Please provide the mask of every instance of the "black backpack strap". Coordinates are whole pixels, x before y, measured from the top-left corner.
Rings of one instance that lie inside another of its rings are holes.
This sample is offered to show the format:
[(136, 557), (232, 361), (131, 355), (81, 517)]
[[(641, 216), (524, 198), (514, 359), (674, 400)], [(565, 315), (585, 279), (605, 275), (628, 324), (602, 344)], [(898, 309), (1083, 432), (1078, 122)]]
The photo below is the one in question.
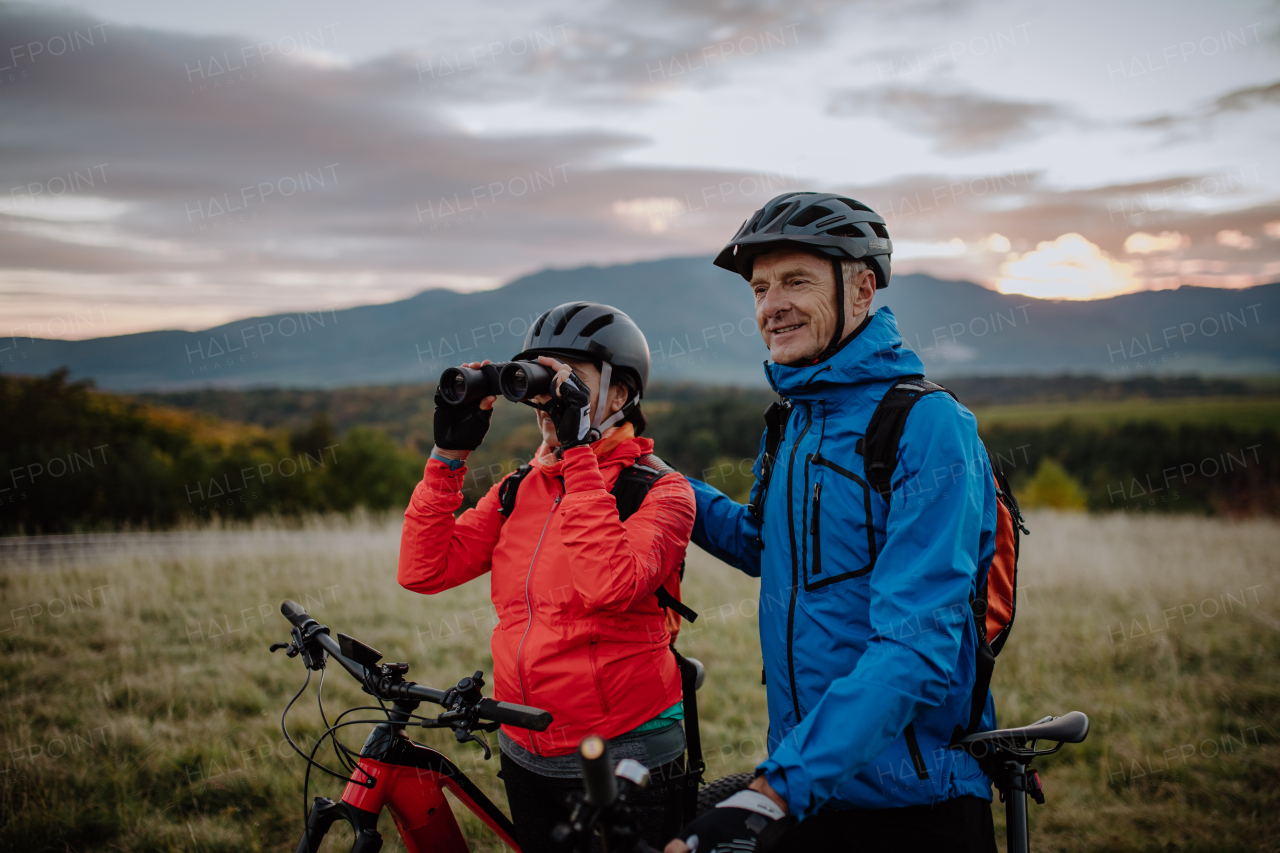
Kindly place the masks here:
[(954, 396), (949, 390), (922, 377), (908, 377), (897, 381), (886, 393), (877, 406), (869, 422), (864, 438), (858, 441), (857, 450), (863, 455), (868, 482), (887, 502), (890, 497), (893, 475), (896, 469), (899, 444), (910, 411), (919, 400), (932, 393), (945, 392)]
[(522, 481), (533, 470), (529, 464), (522, 465), (500, 483), (498, 493), (500, 511), (504, 518), (509, 518), (514, 509), (517, 493)]
[(678, 665), (681, 679), (687, 754), (684, 778), (684, 812), (686, 824), (696, 814), (699, 788), (702, 784), (705, 765), (701, 748), (699, 722), (696, 692), (697, 670), (694, 664), (685, 658), (672, 646), (671, 649)]
[(784, 399), (771, 403), (764, 413), (766, 426), (765, 445), (760, 483), (749, 505), (749, 510), (758, 522), (763, 518), (763, 504), (780, 444), (793, 407), (789, 400)]
[[(885, 394), (871, 417), (864, 438), (859, 440), (856, 448), (863, 456), (868, 482), (888, 503), (890, 498), (901, 437), (911, 410), (917, 402), (930, 394), (944, 392), (955, 398), (954, 393), (938, 384), (917, 376), (898, 380)], [(950, 744), (955, 747), (962, 738), (977, 731), (984, 711), (994, 669), (995, 653), (987, 640), (985, 626), (986, 584), (970, 602), (978, 638), (975, 665), (975, 681), (966, 725), (955, 725)]]
[[(621, 472), (611, 492), (615, 496), (620, 520), (625, 521), (639, 509), (652, 486), (659, 480), (674, 470), (654, 454), (644, 454)], [(698, 614), (669, 593), (663, 585), (655, 591), (660, 606), (674, 611), (690, 622), (696, 621)], [(680, 572), (683, 578), (683, 561)]]
[(955, 725), (949, 746), (955, 747), (963, 737), (976, 733), (980, 725), (994, 670), (995, 654), (986, 637), (985, 626), (985, 616), (979, 617), (975, 611), (975, 623), (979, 625), (978, 636), (978, 645), (975, 662), (975, 681), (971, 696), (970, 714), (966, 726)]
[(616, 500), (620, 520), (624, 522), (639, 509), (654, 483), (674, 470), (654, 454), (644, 454), (621, 472), (611, 491)]
[(659, 586), (656, 592), (657, 599), (660, 606), (674, 611), (687, 621), (691, 622), (695, 622), (699, 614), (683, 603), (668, 592), (665, 586)]

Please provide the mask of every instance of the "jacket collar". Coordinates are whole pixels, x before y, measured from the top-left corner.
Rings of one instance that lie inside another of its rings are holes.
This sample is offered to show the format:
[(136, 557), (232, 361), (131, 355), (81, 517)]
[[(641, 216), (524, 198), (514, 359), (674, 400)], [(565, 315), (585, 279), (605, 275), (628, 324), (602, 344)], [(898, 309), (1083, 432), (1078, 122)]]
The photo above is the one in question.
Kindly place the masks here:
[(851, 387), (911, 376), (924, 376), (923, 364), (917, 355), (904, 345), (894, 315), (888, 307), (881, 307), (851, 340), (829, 358), (816, 364), (794, 367), (768, 362), (764, 365), (766, 376), (774, 390), (782, 396), (794, 399), (812, 399), (838, 397), (853, 391)]
[[(605, 437), (593, 443), (591, 447), (601, 469), (616, 464), (619, 469), (630, 464), (641, 455), (652, 452), (653, 446), (652, 440), (635, 436), (633, 424), (625, 423), (619, 427), (610, 431)], [(531, 463), (549, 476), (558, 476), (562, 473), (563, 460), (557, 457), (554, 451), (541, 444)]]

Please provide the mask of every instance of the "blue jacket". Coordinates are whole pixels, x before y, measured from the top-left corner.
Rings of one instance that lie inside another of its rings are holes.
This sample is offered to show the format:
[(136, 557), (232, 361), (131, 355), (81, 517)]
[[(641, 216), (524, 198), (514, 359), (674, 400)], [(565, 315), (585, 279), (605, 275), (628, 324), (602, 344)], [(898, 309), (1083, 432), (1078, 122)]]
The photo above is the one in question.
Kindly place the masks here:
[[(913, 407), (901, 440), (890, 505), (868, 486), (858, 445), (878, 402), (897, 378), (925, 374), (920, 359), (903, 345), (892, 312), (881, 307), (854, 339), (824, 363), (799, 368), (765, 363), (769, 382), (795, 405), (778, 452), (759, 524), (746, 508), (707, 484), (693, 481), (698, 510), (692, 539), (701, 547), (761, 581), (759, 619), (770, 725), (770, 758), (761, 765), (770, 783), (801, 820), (822, 808), (888, 808), (933, 803), (965, 794), (991, 799), (991, 783), (968, 754), (947, 748), (956, 725), (968, 725), (978, 637), (969, 605), (994, 555), (996, 499), (990, 466), (972, 414), (946, 393), (929, 394)], [(995, 727), (994, 706), (988, 694), (983, 727)], [(760, 487), (761, 459), (756, 460), (754, 494)]]

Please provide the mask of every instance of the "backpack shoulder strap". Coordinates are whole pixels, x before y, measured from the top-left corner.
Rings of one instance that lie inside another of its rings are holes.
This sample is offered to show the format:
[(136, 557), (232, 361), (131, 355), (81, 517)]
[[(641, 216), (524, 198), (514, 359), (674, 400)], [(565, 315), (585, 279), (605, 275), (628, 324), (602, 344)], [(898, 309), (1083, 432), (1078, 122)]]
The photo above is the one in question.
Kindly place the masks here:
[(943, 386), (918, 376), (900, 379), (891, 386), (877, 406), (868, 424), (864, 438), (858, 440), (857, 451), (863, 455), (869, 484), (888, 502), (890, 496), (893, 476), (896, 469), (899, 444), (910, 411), (919, 400), (932, 393), (943, 392), (956, 396)]
[[(641, 456), (631, 465), (622, 470), (611, 492), (616, 500), (620, 520), (624, 522), (639, 509), (652, 486), (659, 480), (675, 470), (654, 454), (646, 454)], [(655, 594), (661, 607), (672, 610), (691, 623), (697, 620), (698, 614), (668, 592), (665, 586), (659, 586)], [(683, 562), (680, 570), (683, 577)]]
[(531, 465), (525, 463), (505, 478), (499, 486), (498, 495), (501, 515), (505, 518), (509, 518), (515, 507), (517, 492), (523, 479), (532, 471)]
[(764, 413), (764, 419), (766, 424), (765, 445), (760, 482), (749, 505), (749, 511), (758, 521), (762, 519), (764, 501), (779, 448), (793, 407), (790, 401), (785, 399), (771, 403)]
[(621, 471), (611, 491), (616, 500), (620, 520), (625, 521), (639, 509), (654, 483), (674, 470), (654, 454), (645, 454), (637, 458), (635, 462)]

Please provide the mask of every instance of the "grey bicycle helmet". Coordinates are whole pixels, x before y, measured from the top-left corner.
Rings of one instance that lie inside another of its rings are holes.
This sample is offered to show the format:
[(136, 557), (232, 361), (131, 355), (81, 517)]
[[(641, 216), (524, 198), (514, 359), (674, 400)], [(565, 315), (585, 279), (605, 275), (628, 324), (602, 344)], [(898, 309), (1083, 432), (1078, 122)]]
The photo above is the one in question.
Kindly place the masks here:
[(566, 357), (610, 364), (613, 370), (629, 372), (637, 382), (639, 395), (643, 396), (650, 370), (650, 354), (645, 337), (633, 320), (626, 313), (607, 305), (588, 302), (572, 302), (557, 306), (539, 317), (526, 335), (522, 351), (511, 360), (532, 360), (540, 356)]
[(766, 252), (788, 247), (816, 253), (832, 259), (836, 286), (835, 295), (837, 326), (832, 338), (819, 357), (824, 359), (839, 349), (844, 338), (845, 292), (842, 261), (857, 260), (864, 261), (875, 274), (877, 290), (887, 287), (890, 281), (892, 244), (883, 218), (861, 202), (832, 193), (794, 192), (780, 195), (771, 200), (744, 223), (731, 241), (715, 258), (715, 266), (738, 273), (750, 282), (755, 257)]
[(602, 408), (593, 414), (592, 427), (600, 432), (620, 420), (630, 421), (635, 426), (637, 434), (643, 432), (646, 422), (639, 405), (647, 384), (650, 366), (650, 354), (645, 337), (633, 320), (623, 312), (610, 306), (592, 302), (574, 302), (560, 305), (541, 315), (526, 335), (523, 349), (512, 361), (532, 360), (542, 356), (588, 360), (597, 364), (601, 372), (601, 389), (611, 385), (613, 371), (618, 371), (629, 378), (634, 390), (621, 410), (606, 418)]
[(891, 276), (890, 260), (892, 244), (883, 218), (861, 202), (831, 193), (795, 192), (776, 196), (743, 224), (739, 231), (714, 260), (715, 265), (740, 274), (750, 281), (754, 256), (786, 246), (818, 253), (836, 260), (863, 260), (875, 272), (878, 290), (887, 287)]

